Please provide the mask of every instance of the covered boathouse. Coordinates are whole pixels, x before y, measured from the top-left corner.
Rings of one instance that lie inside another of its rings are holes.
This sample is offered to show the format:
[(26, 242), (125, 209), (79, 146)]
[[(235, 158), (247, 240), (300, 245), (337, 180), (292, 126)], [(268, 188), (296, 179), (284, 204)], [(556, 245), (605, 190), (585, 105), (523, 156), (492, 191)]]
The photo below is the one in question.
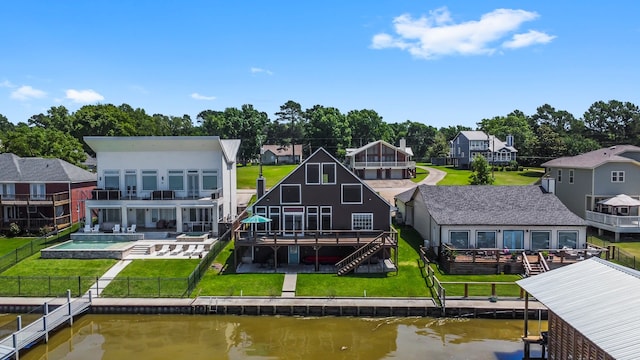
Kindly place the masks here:
[[(640, 350), (640, 271), (621, 266), (599, 258), (595, 257), (532, 277), (523, 279), (516, 282), (527, 292), (525, 308), (528, 303), (529, 293), (548, 308), (548, 333), (542, 335), (538, 342), (547, 347), (549, 360), (579, 359), (626, 360), (638, 359)], [(528, 333), (527, 320), (525, 316), (525, 358), (527, 358), (528, 341), (535, 337)]]

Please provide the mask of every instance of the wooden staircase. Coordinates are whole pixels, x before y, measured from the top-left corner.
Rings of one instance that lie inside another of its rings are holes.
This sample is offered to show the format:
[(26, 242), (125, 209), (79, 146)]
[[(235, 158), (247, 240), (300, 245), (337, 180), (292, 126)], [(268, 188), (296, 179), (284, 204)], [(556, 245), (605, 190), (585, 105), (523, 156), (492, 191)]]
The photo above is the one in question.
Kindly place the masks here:
[(536, 257), (536, 261), (530, 261), (526, 254), (523, 253), (523, 263), (525, 271), (525, 276), (528, 277), (537, 275), (545, 272), (549, 270), (549, 268), (542, 254), (538, 253)]
[(362, 263), (369, 258), (384, 246), (384, 234), (382, 234), (370, 242), (364, 245), (348, 256), (336, 264), (337, 274), (339, 276), (347, 274), (354, 270)]

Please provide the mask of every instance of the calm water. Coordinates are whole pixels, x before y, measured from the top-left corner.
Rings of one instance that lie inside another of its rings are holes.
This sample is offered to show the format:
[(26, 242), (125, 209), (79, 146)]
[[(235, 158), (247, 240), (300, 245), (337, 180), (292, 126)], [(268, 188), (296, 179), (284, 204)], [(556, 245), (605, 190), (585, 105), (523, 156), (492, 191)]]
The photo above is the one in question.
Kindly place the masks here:
[[(73, 326), (64, 328), (51, 337), (49, 343), (36, 346), (20, 356), (21, 360), (40, 359), (133, 359), (137, 360), (158, 359), (302, 359), (306, 360), (345, 359), (472, 359), (492, 360), (521, 359), (523, 346), (520, 340), (523, 324), (520, 320), (402, 318), (321, 318), (165, 315), (86, 315), (77, 319)], [(532, 328), (537, 334), (538, 328), (537, 321)]]

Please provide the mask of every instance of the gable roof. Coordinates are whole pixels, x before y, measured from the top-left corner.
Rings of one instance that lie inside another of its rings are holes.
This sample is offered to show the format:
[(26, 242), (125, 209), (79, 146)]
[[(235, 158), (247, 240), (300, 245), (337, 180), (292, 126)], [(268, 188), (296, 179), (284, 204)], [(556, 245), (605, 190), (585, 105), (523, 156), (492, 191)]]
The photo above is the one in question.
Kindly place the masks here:
[(451, 142), (453, 143), (456, 138), (460, 136), (463, 136), (469, 140), (480, 141), (490, 141), (489, 148), (495, 152), (499, 151), (502, 149), (506, 149), (512, 152), (517, 152), (514, 146), (509, 146), (504, 142), (493, 135), (488, 135), (483, 131), (460, 131), (454, 138)]
[(382, 144), (388, 147), (405, 154), (409, 156), (413, 156), (414, 155), (411, 147), (405, 147), (404, 150), (401, 148), (391, 144), (383, 140), (376, 140), (378, 141), (371, 142), (365, 145), (358, 148), (346, 148), (346, 156), (352, 156), (365, 150), (371, 147), (373, 147), (379, 144)]
[(640, 152), (640, 147), (629, 145), (618, 145), (607, 148), (603, 148), (589, 152), (574, 156), (557, 158), (544, 163), (540, 166), (547, 167), (555, 167), (564, 168), (568, 167), (577, 168), (593, 169), (607, 162), (616, 162), (637, 163), (637, 161), (629, 157), (621, 156), (621, 154), (628, 152)]
[(23, 182), (68, 182), (72, 183), (96, 181), (96, 176), (95, 174), (60, 159), (32, 157), (23, 158), (11, 153), (0, 154), (0, 182), (12, 182), (16, 183)]
[(235, 162), (240, 145), (241, 141), (240, 139), (223, 139), (225, 140), (219, 139), (222, 151), (227, 163), (233, 163)]
[[(640, 353), (640, 326), (640, 306), (640, 272), (596, 257), (517, 281), (516, 283), (596, 345), (616, 359), (636, 359)], [(594, 284), (597, 284), (597, 291), (594, 291)]]
[(572, 212), (553, 194), (544, 192), (541, 187), (536, 185), (522, 186), (502, 186), (482, 185), (448, 186), (419, 185), (415, 196), (421, 196), (432, 218), (440, 225), (552, 225), (586, 226), (585, 221)]
[(313, 161), (317, 154), (322, 153), (333, 159), (331, 160), (341, 167), (351, 176), (354, 183), (360, 183), (364, 187), (368, 188), (373, 194), (379, 198), (391, 208), (391, 204), (383, 197), (377, 192), (371, 188), (368, 184), (358, 177), (352, 172), (346, 166), (340, 162), (323, 148), (319, 148), (302, 162), (287, 175), (283, 178), (271, 188), (263, 194), (262, 198), (257, 199), (254, 204), (259, 202), (262, 199), (268, 196), (273, 191), (278, 188), (281, 184), (286, 182), (295, 172), (300, 171), (304, 171), (304, 166), (309, 162), (313, 162)]
[(469, 140), (488, 140), (488, 138), (487, 134), (483, 131), (460, 131), (458, 135), (458, 136), (462, 135)]
[(283, 146), (279, 145), (263, 145), (262, 147), (263, 153), (267, 151), (271, 152), (277, 156), (282, 156), (293, 155), (293, 150), (295, 150), (295, 154), (302, 157), (302, 153), (303, 149), (302, 144), (295, 144), (293, 147), (288, 145)]

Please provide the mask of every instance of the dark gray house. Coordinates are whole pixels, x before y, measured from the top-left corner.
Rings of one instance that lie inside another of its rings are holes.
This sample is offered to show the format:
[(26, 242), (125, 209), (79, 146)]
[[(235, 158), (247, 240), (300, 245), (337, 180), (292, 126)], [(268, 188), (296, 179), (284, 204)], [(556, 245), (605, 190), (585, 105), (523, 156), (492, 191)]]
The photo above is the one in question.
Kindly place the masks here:
[(325, 150), (320, 148), (255, 202), (249, 209), (252, 213), (268, 218), (269, 222), (251, 225), (245, 223), (245, 228), (236, 235), (236, 254), (241, 254), (244, 263), (272, 263), (282, 265), (317, 264), (334, 264), (360, 251), (367, 250), (367, 264), (374, 262), (383, 270), (394, 264), (385, 261), (391, 258), (391, 251), (397, 249), (397, 237), (391, 226), (391, 205)]
[(447, 244), (458, 249), (483, 248), (507, 248), (511, 251), (570, 248), (581, 249), (586, 245), (586, 225), (585, 221), (567, 209), (555, 195), (547, 192), (539, 186), (483, 186), (479, 185), (459, 186), (435, 186), (421, 185), (397, 195), (395, 199), (398, 210), (402, 215), (406, 225), (411, 225), (421, 234), (426, 244), (437, 252), (440, 244)]
[(473, 160), (477, 156), (483, 156), (488, 160), (490, 164), (499, 165), (505, 165), (516, 159), (517, 150), (514, 148), (513, 135), (508, 135), (505, 142), (498, 139), (493, 135), (489, 135), (482, 131), (460, 131), (450, 143), (450, 155), (452, 164), (459, 168), (468, 168)]
[(620, 203), (616, 206), (609, 206), (604, 202), (616, 196), (623, 194), (635, 199), (640, 199), (640, 147), (629, 145), (618, 145), (589, 152), (575, 156), (558, 158), (542, 164), (546, 169), (545, 179), (552, 182), (555, 194), (568, 208), (576, 214), (586, 219), (588, 225), (615, 233), (617, 241), (622, 233), (640, 233), (638, 206), (631, 203)]

